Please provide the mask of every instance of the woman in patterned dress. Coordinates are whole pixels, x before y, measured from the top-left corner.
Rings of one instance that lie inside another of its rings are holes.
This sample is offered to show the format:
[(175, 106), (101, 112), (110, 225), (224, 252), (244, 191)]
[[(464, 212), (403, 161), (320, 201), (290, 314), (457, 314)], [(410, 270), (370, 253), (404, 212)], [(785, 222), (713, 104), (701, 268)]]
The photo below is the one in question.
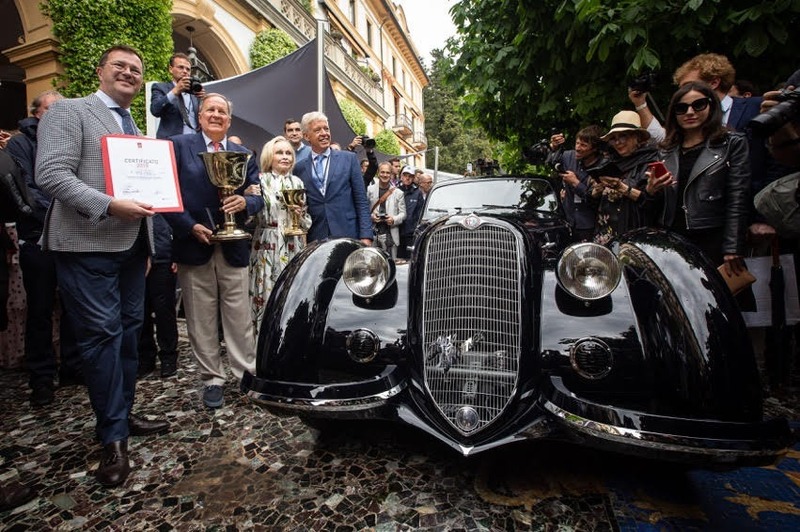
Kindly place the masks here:
[(266, 304), (276, 280), (287, 264), (305, 245), (305, 236), (285, 236), (284, 231), (291, 226), (292, 222), (289, 209), (294, 210), (298, 215), (300, 226), (306, 230), (311, 226), (311, 219), (305, 209), (297, 206), (287, 207), (282, 196), (282, 189), (304, 189), (302, 181), (292, 174), (295, 162), (295, 152), (288, 140), (279, 135), (265, 144), (262, 150), (260, 165), (262, 171), (260, 175), (260, 186), (251, 186), (245, 193), (252, 194), (262, 194), (266, 206), (255, 217), (256, 224), (250, 258), (250, 286), (249, 291), (254, 329), (257, 339)]

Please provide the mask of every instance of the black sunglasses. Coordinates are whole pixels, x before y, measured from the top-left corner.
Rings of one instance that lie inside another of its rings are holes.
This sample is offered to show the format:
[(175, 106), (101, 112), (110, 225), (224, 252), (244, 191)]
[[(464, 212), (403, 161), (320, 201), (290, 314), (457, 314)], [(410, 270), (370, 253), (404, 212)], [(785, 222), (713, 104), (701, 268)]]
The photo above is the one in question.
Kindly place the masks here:
[(704, 98), (698, 99), (690, 103), (679, 102), (674, 105), (675, 115), (682, 115), (687, 113), (690, 106), (696, 113), (702, 111), (708, 107), (711, 102), (711, 98), (705, 97)]

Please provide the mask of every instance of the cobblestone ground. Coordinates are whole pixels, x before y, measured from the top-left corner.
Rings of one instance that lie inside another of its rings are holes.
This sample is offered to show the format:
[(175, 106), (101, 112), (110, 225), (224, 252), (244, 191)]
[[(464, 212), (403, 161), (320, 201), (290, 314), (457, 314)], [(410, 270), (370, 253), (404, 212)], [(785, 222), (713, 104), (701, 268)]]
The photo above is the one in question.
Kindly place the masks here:
[[(726, 473), (694, 471), (553, 443), (522, 443), (466, 459), (415, 430), (385, 423), (347, 423), (324, 433), (308, 428), (295, 418), (276, 418), (250, 404), (231, 383), (225, 391), (225, 407), (212, 412), (202, 405), (196, 369), (185, 340), (181, 342), (179, 377), (163, 380), (154, 374), (138, 382), (136, 413), (171, 421), (170, 434), (130, 440), (134, 472), (123, 486), (109, 491), (97, 485), (92, 476), (101, 454), (93, 435), (93, 419), (86, 391), (76, 386), (58, 389), (53, 407), (32, 410), (27, 401), (26, 375), (18, 371), (0, 374), (0, 481), (17, 480), (33, 485), (38, 496), (26, 505), (0, 515), (0, 530), (377, 530), (800, 530), (800, 452), (794, 450), (776, 467), (743, 469)], [(769, 411), (797, 419), (797, 395), (789, 393), (781, 400), (769, 399)]]

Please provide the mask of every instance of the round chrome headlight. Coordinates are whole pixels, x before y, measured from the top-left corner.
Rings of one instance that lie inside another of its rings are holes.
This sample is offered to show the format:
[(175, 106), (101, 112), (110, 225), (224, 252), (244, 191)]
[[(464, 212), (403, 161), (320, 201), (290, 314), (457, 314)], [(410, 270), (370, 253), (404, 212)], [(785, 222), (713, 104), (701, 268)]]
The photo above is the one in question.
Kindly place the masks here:
[(607, 296), (617, 287), (621, 278), (621, 266), (616, 256), (606, 247), (593, 243), (579, 243), (566, 248), (559, 261), (557, 271), (559, 283), (567, 292), (582, 300), (596, 300)]
[(355, 295), (366, 298), (374, 297), (382, 292), (394, 281), (395, 267), (393, 262), (386, 253), (375, 247), (365, 247), (353, 251), (346, 259), (343, 272), (343, 279), (348, 289)]

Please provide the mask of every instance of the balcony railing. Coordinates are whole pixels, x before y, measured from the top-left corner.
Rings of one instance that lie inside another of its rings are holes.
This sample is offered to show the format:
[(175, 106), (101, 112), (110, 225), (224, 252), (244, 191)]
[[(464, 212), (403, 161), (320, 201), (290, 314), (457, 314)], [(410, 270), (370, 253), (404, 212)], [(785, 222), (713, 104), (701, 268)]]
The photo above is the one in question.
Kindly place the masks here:
[(406, 114), (401, 114), (390, 117), (389, 122), (393, 131), (400, 136), (407, 137), (413, 135), (413, 125), (411, 120)]
[(427, 137), (424, 132), (418, 131), (414, 133), (412, 143), (415, 149), (422, 150), (427, 148), (428, 144)]

